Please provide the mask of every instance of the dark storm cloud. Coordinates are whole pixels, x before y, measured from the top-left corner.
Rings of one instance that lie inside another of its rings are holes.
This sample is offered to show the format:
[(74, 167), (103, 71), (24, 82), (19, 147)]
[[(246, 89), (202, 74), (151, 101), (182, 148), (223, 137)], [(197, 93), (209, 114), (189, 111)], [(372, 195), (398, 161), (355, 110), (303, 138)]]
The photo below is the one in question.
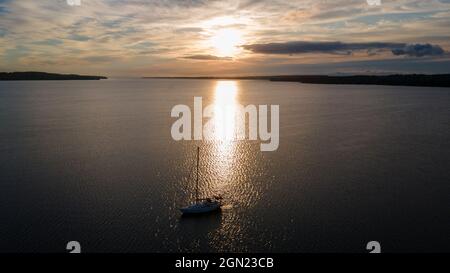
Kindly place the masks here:
[(203, 55), (199, 54), (201, 55), (190, 55), (182, 57), (185, 59), (204, 60), (230, 60), (233, 58), (227, 57), (222, 57), (211, 55)]
[(445, 53), (443, 49), (439, 46), (438, 45), (424, 44), (414, 44), (410, 45), (406, 45), (404, 48), (400, 49), (395, 49), (391, 52), (395, 55), (404, 55), (416, 57), (431, 56), (437, 56), (442, 55)]
[(362, 51), (373, 52), (377, 50), (390, 50), (395, 55), (404, 55), (417, 57), (442, 55), (446, 52), (438, 45), (424, 44), (389, 43), (381, 42), (358, 43), (330, 42), (292, 41), (292, 42), (277, 43), (255, 44), (243, 45), (244, 49), (252, 51), (253, 53), (268, 54), (294, 54), (317, 53), (340, 54), (347, 53), (351, 53), (354, 51)]
[(388, 48), (393, 49), (398, 49), (402, 48), (406, 45), (402, 43), (357, 43), (329, 42), (321, 42), (299, 41), (293, 41), (291, 42), (278, 43), (256, 44), (244, 45), (243, 48), (249, 50), (255, 53), (270, 54), (291, 54), (314, 53), (340, 53), (348, 51), (382, 49)]

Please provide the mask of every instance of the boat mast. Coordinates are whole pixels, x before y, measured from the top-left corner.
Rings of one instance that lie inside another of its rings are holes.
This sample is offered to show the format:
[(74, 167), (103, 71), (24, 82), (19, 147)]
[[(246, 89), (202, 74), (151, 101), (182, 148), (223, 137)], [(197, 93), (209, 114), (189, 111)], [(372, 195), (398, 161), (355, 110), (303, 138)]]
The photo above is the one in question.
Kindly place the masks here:
[(196, 201), (200, 200), (199, 199), (198, 195), (199, 189), (198, 190), (199, 174), (199, 147), (197, 147), (197, 163), (196, 180)]

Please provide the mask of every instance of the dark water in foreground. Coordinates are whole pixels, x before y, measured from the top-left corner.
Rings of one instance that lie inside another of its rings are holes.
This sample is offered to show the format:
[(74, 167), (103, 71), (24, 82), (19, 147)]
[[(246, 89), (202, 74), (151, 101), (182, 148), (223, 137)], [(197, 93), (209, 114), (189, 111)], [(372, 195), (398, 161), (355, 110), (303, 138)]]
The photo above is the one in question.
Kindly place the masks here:
[[(109, 80), (89, 82), (77, 81), (53, 82), (0, 82), (0, 252), (65, 252), (66, 242), (73, 240), (80, 241), (83, 252), (202, 252), (231, 251), (248, 252), (364, 252), (367, 241), (378, 240), (385, 252), (413, 251), (417, 252), (450, 251), (450, 89), (398, 87), (307, 85), (292, 83), (257, 81), (238, 81), (231, 84), (209, 80)], [(194, 95), (210, 102), (230, 101), (243, 104), (280, 104), (280, 146), (276, 152), (259, 152), (259, 141), (173, 142), (170, 133), (172, 107), (177, 104), (192, 105)], [(205, 194), (221, 193), (224, 197), (226, 205), (221, 213), (194, 219), (181, 217), (178, 208), (188, 203), (194, 196), (194, 181), (190, 175), (195, 159), (195, 148), (198, 144), (202, 146), (201, 175), (201, 192)]]

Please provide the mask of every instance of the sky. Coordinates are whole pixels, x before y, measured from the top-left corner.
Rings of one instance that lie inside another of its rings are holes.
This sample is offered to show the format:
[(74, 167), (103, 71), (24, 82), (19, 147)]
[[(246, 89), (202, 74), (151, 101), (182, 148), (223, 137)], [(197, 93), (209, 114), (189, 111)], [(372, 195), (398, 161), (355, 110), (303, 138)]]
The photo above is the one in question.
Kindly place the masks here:
[(233, 76), (301, 74), (381, 74), (404, 73), (450, 73), (450, 0), (288, 0), (146, 0), (80, 0), (80, 5), (75, 5), (77, 0), (0, 0), (0, 71), (38, 71), (100, 75), (116, 77), (169, 76)]

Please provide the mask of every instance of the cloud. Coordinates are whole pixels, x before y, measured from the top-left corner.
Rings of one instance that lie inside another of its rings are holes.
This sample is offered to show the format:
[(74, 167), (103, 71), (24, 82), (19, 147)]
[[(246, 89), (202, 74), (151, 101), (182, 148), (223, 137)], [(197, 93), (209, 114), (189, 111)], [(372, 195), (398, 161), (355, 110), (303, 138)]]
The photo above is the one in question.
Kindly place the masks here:
[[(82, 0), (82, 7), (68, 6), (65, 0), (52, 0), (26, 1), (0, 0), (0, 70), (22, 70), (26, 69), (64, 71), (82, 74), (88, 70), (111, 76), (135, 76), (138, 70), (145, 74), (149, 66), (155, 66), (156, 72), (161, 74), (158, 69), (163, 62), (167, 68), (164, 73), (172, 74), (218, 73), (246, 67), (249, 73), (262, 67), (275, 67), (272, 73), (277, 73), (278, 65), (289, 67), (286, 73), (303, 72), (288, 65), (309, 63), (328, 68), (330, 62), (343, 62), (369, 59), (380, 62), (390, 57), (397, 62), (432, 59), (437, 63), (432, 66), (442, 68), (441, 63), (450, 56), (443, 50), (450, 50), (449, 33), (450, 19), (450, 0), (431, 0), (427, 1), (411, 0), (384, 1), (380, 7), (368, 6), (366, 0), (292, 0), (288, 1), (246, 0)], [(249, 51), (236, 54), (233, 59), (216, 56), (209, 40), (222, 28), (232, 28), (240, 31)], [(318, 41), (300, 44), (285, 44), (270, 47), (267, 43), (280, 41)], [(353, 43), (353, 41), (399, 41), (402, 43)], [(341, 54), (331, 58), (322, 54)], [(407, 64), (401, 67), (410, 69)], [(324, 42), (319, 41), (338, 41), (343, 42)], [(428, 64), (426, 69), (433, 70)], [(448, 66), (443, 71), (450, 71)], [(354, 69), (358, 69), (356, 62)]]
[(82, 35), (76, 34), (71, 34), (73, 35), (69, 35), (68, 38), (69, 40), (80, 41), (86, 41), (90, 40), (90, 37)]
[(99, 63), (108, 63), (118, 59), (117, 57), (113, 56), (106, 55), (103, 55), (99, 56), (91, 56), (85, 57), (82, 59), (90, 62)]
[(355, 51), (366, 51), (370, 54), (372, 54), (378, 50), (390, 50), (395, 55), (404, 55), (417, 57), (442, 55), (446, 52), (438, 45), (424, 44), (389, 43), (385, 42), (348, 43), (338, 41), (332, 42), (295, 41), (290, 41), (292, 42), (257, 44), (250, 44), (241, 46), (245, 49), (254, 53), (267, 54), (298, 54), (315, 53), (338, 54), (349, 54)]
[(201, 54), (197, 55), (190, 55), (182, 57), (185, 59), (204, 60), (232, 60), (232, 58), (228, 57), (222, 57), (211, 55), (204, 55)]
[(39, 45), (56, 46), (63, 44), (63, 41), (62, 41), (58, 39), (47, 39), (45, 40), (34, 42), (34, 44)]
[(444, 54), (445, 52), (441, 47), (437, 45), (425, 44), (410, 44), (401, 49), (393, 49), (392, 52), (395, 55), (404, 55), (416, 57), (431, 56), (439, 56)]
[(188, 33), (192, 32), (196, 33), (204, 31), (203, 28), (197, 27), (181, 27), (183, 28), (179, 28), (174, 31), (177, 33)]
[(8, 62), (12, 62), (20, 60), (23, 57), (27, 56), (30, 53), (29, 48), (26, 47), (21, 45), (16, 46), (16, 47), (8, 49), (5, 50), (5, 55), (2, 57), (6, 60), (7, 64)]
[(245, 45), (242, 47), (255, 53), (270, 54), (293, 54), (316, 53), (330, 53), (334, 54), (348, 51), (361, 50), (367, 50), (391, 48), (403, 48), (405, 44), (395, 43), (380, 43), (376, 42), (372, 43), (345, 43), (337, 41), (338, 42), (322, 42), (300, 41), (290, 41), (292, 42), (259, 44), (253, 44)]

